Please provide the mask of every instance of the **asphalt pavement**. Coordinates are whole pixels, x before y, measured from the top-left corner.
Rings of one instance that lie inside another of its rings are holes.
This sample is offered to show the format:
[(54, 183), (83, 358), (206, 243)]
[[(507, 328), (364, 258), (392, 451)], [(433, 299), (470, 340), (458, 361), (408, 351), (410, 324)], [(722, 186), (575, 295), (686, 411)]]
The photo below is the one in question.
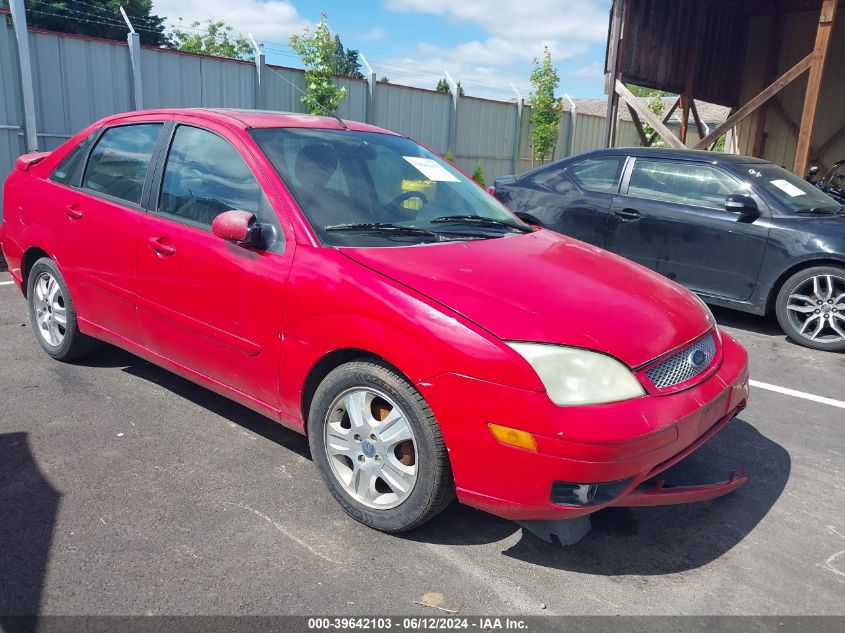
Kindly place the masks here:
[[(24, 299), (0, 272), (0, 614), (412, 614), (437, 616), (447, 614), (731, 614), (845, 614), (845, 407), (754, 387), (750, 406), (717, 437), (673, 470), (677, 480), (723, 479), (729, 471), (745, 464), (752, 479), (731, 496), (710, 502), (666, 508), (605, 510), (593, 516), (593, 531), (575, 546), (560, 548), (544, 543), (514, 523), (456, 504), (423, 528), (401, 536), (382, 535), (349, 519), (334, 502), (317, 475), (304, 438), (244, 408), (123, 351), (109, 347), (82, 363), (64, 364), (50, 360), (39, 348), (29, 327)], [(749, 349), (754, 381), (840, 401), (845, 400), (845, 355), (808, 350), (788, 342), (772, 320), (718, 310), (717, 319)]]

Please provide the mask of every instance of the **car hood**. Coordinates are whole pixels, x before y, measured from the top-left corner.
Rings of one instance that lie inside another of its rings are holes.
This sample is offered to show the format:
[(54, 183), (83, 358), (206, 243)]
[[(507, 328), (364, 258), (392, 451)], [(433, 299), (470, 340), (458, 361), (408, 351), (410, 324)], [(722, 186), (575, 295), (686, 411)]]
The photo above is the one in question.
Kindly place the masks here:
[(612, 355), (635, 368), (706, 332), (712, 325), (708, 312), (689, 291), (654, 272), (604, 250), (546, 230), (485, 240), (384, 248), (339, 248), (344, 255), (406, 286), (455, 311), (503, 340), (545, 342), (593, 349)]

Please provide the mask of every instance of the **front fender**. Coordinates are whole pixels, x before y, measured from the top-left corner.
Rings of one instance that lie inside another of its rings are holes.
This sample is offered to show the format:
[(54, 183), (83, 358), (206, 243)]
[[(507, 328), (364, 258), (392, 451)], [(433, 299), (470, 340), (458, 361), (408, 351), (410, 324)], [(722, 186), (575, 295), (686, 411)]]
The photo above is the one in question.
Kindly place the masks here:
[(380, 357), (393, 365), (414, 384), (447, 372), (451, 372), (537, 391), (544, 389), (537, 376), (515, 360), (513, 352), (498, 339), (469, 321), (415, 292), (343, 256), (333, 249), (302, 246), (297, 250), (290, 276), (285, 310), (280, 393), (282, 414), (301, 419), (302, 392), (309, 372), (325, 355), (338, 350), (360, 350)]

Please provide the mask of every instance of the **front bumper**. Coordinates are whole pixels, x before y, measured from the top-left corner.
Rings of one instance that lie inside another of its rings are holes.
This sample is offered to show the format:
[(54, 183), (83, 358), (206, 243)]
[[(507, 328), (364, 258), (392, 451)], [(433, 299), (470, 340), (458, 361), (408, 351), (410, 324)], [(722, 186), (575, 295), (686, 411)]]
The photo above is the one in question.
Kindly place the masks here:
[[(611, 505), (623, 506), (662, 505), (706, 500), (727, 494), (747, 481), (745, 474), (732, 473), (728, 480), (716, 484), (678, 488), (665, 488), (661, 482), (648, 487), (641, 485), (678, 462), (709, 440), (746, 405), (748, 397), (747, 353), (729, 335), (723, 334), (723, 352), (719, 369), (698, 384), (683, 391), (660, 396), (650, 395), (624, 402), (578, 407), (558, 407), (543, 393), (505, 386), (454, 374), (444, 374), (417, 385), (438, 418), (450, 456), (459, 500), (466, 504), (513, 520), (558, 520), (582, 516)], [(630, 481), (619, 495), (603, 504), (586, 506), (564, 506), (552, 502), (551, 490), (553, 482), (596, 483), (623, 480)], [(488, 430), (489, 422), (531, 432), (536, 440), (537, 453), (499, 443)]]

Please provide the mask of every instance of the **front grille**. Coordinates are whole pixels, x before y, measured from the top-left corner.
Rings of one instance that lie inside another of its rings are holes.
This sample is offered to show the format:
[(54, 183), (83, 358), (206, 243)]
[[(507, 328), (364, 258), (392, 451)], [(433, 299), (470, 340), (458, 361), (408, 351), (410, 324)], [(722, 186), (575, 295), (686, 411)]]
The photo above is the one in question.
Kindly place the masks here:
[[(668, 388), (688, 381), (706, 371), (711, 365), (716, 355), (716, 342), (712, 332), (660, 363), (645, 372), (649, 380), (659, 389)], [(697, 359), (701, 362), (692, 362)]]

